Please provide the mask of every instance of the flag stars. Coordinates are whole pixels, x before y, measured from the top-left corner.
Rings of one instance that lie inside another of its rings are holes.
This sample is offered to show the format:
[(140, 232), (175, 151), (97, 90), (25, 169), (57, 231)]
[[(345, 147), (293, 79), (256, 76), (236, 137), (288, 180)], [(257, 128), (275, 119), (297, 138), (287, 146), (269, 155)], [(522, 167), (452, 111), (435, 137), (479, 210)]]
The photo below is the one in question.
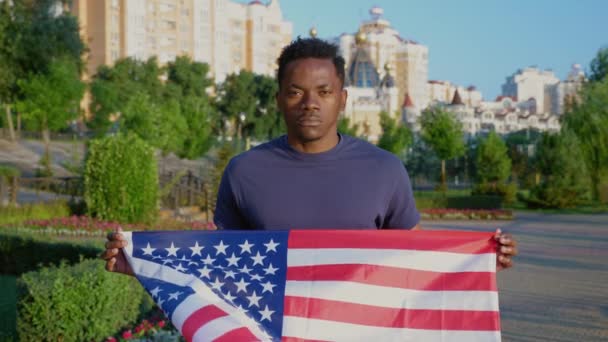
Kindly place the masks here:
[(269, 280), (268, 282), (261, 284), (263, 283), (259, 284), (263, 287), (263, 289), (262, 293), (268, 292), (273, 293), (273, 288), (277, 286), (277, 285), (272, 284)]
[(267, 253), (272, 250), (272, 251), (277, 252), (276, 247), (280, 245), (280, 243), (276, 243), (272, 238), (269, 242), (264, 244), (264, 247), (265, 245), (267, 249), (266, 252)]
[(173, 242), (171, 242), (171, 247), (169, 248), (164, 248), (168, 251), (168, 255), (166, 256), (173, 256), (177, 257), (177, 256), (176, 252), (181, 248), (177, 248), (175, 247)]
[(251, 258), (253, 261), (253, 265), (254, 267), (257, 263), (258, 264), (262, 266), (263, 266), (263, 259), (264, 259), (267, 257), (265, 256), (260, 255), (259, 250), (256, 255), (257, 256), (252, 256)]
[(143, 255), (148, 255), (152, 256), (152, 254), (156, 249), (157, 248), (152, 248), (149, 242), (147, 243), (147, 248), (140, 248), (142, 249), (144, 253)]
[(243, 267), (238, 270), (242, 273), (249, 274), (252, 270), (247, 267), (247, 265), (244, 265)]
[(247, 252), (251, 254), (252, 254), (251, 248), (255, 245), (254, 244), (250, 244), (247, 239), (243, 244), (241, 244), (237, 245), (241, 248), (241, 254)]
[(154, 297), (158, 297), (159, 293), (162, 292), (162, 291), (158, 285), (157, 287), (150, 291), (151, 295)]
[(226, 299), (227, 300), (231, 303), (235, 302), (233, 301), (238, 297), (233, 296), (230, 292), (231, 291), (227, 291), (227, 293), (223, 295)]
[(225, 279), (226, 279), (230, 278), (235, 279), (235, 277), (236, 273), (234, 272), (235, 271), (229, 270), (225, 272)]
[(266, 305), (264, 310), (260, 311), (259, 312), (261, 316), (262, 316), (261, 321), (268, 320), (270, 323), (271, 321), (271, 316), (275, 311), (269, 309), (268, 305)]
[(211, 287), (216, 290), (221, 291), (221, 287), (225, 284), (219, 280), (219, 277), (216, 277), (215, 281), (212, 284), (211, 282)]
[(175, 291), (177, 292), (170, 293), (169, 296), (168, 300), (178, 300), (179, 296), (184, 293), (180, 291)]
[(258, 296), (255, 290), (251, 296), (246, 296), (246, 297), (249, 301), (249, 307), (255, 306), (259, 308), (260, 307), (259, 302), (259, 300), (263, 298), (262, 296)]
[(247, 287), (250, 283), (249, 282), (245, 282), (244, 278), (240, 278), (242, 279), (238, 282), (236, 282), (233, 284), (237, 286), (237, 293), (241, 291), (247, 293)]
[(236, 255), (234, 254), (236, 253), (232, 253), (232, 256), (226, 259), (228, 262), (228, 267), (230, 266), (234, 266), (238, 267), (238, 261), (242, 258), (234, 256)]
[(212, 270), (208, 268), (206, 267), (208, 266), (204, 266), (204, 267), (197, 270), (200, 274), (200, 278), (205, 277), (209, 279), (210, 279), (210, 273)]
[(251, 280), (257, 281), (261, 281), (263, 277), (257, 274), (251, 274)]
[(208, 265), (212, 265), (215, 261), (217, 259), (211, 258), (211, 255), (210, 254), (206, 256), (206, 258), (201, 260), (204, 264)]
[(187, 268), (185, 268), (180, 264), (182, 263), (178, 263), (177, 267), (175, 269), (180, 272), (185, 273), (187, 270)]
[(220, 242), (218, 245), (214, 245), (214, 247), (216, 250), (216, 256), (220, 254), (222, 254), (226, 255), (226, 249), (230, 246), (228, 245), (224, 245), (223, 240), (220, 240)]
[(201, 257), (202, 257), (201, 252), (201, 250), (205, 247), (203, 246), (199, 246), (198, 241), (196, 241), (195, 245), (191, 247), (188, 247), (192, 250), (192, 254), (191, 257), (195, 256), (193, 255), (197, 255)]
[(276, 275), (276, 270), (277, 272), (278, 268), (274, 268), (272, 264), (273, 263), (269, 263), (269, 266), (267, 268), (263, 269), (266, 275), (273, 274), (271, 275)]

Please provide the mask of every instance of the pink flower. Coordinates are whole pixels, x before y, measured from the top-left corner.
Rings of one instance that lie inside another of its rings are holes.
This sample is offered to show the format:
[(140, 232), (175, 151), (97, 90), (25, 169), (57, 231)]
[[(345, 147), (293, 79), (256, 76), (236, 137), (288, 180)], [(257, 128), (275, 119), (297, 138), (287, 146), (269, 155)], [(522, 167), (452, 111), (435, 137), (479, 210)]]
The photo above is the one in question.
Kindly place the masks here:
[(108, 337), (106, 340), (106, 342), (117, 342), (116, 338), (112, 337)]
[(165, 326), (165, 321), (163, 320), (162, 320), (158, 322), (157, 323), (158, 328), (162, 328), (161, 329)]
[(132, 338), (132, 332), (129, 330), (127, 330), (122, 333), (122, 338), (128, 340)]

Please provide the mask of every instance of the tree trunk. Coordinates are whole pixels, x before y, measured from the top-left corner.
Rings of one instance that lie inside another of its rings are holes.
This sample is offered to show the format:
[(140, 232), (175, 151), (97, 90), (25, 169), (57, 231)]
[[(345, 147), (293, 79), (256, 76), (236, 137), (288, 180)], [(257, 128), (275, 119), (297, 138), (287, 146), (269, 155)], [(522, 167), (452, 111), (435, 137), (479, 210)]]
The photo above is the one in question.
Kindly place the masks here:
[(17, 137), (21, 138), (22, 122), (21, 114), (18, 110), (17, 115)]
[(441, 187), (444, 191), (447, 189), (446, 178), (446, 165), (445, 160), (442, 159), (441, 162)]
[(15, 142), (16, 141), (14, 128), (12, 118), (10, 106), (9, 104), (5, 105), (6, 117), (8, 126), (9, 134), (9, 138), (11, 142)]
[(43, 166), (45, 169), (46, 177), (48, 177), (52, 175), (51, 163), (50, 144), (50, 132), (47, 126), (43, 124), (42, 135), (43, 141), (45, 146), (45, 150), (43, 158)]

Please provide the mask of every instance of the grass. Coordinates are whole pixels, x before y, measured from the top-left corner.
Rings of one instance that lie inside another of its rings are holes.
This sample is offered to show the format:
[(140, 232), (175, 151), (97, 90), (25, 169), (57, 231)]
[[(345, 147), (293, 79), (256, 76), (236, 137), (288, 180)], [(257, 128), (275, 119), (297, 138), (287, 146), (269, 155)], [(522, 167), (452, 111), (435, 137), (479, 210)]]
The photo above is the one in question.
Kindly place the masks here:
[(0, 317), (3, 317), (0, 320), (0, 341), (11, 341), (16, 340), (16, 311), (17, 307), (16, 298), (16, 283), (17, 277), (10, 275), (0, 275)]
[(0, 226), (10, 224), (17, 224), (22, 223), (28, 220), (42, 220), (60, 217), (67, 217), (71, 215), (70, 209), (66, 202), (58, 201), (60, 202), (32, 204), (19, 206), (6, 206), (4, 207), (0, 206)]

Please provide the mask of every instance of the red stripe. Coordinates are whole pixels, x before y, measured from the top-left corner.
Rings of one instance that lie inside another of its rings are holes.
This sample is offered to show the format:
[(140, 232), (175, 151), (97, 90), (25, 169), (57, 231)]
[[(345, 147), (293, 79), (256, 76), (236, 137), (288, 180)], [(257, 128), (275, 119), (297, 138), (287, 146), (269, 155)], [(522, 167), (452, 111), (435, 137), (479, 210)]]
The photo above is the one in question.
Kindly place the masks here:
[(350, 264), (342, 265), (323, 265), (288, 267), (286, 280), (303, 281), (348, 281), (366, 284), (417, 290), (439, 291), (443, 290), (454, 291), (497, 291), (496, 279), (494, 272), (464, 272), (446, 273), (373, 265)]
[(254, 335), (253, 336), (252, 332), (248, 329), (244, 327), (242, 328), (236, 329), (229, 332), (215, 339), (214, 342), (223, 342), (244, 341), (262, 341)]
[(342, 322), (370, 326), (438, 330), (500, 331), (498, 311), (435, 310), (386, 308), (338, 301), (286, 296), (285, 300), (284, 315)]
[(197, 330), (204, 325), (209, 322), (220, 317), (227, 316), (227, 313), (226, 313), (217, 307), (213, 305), (209, 305), (201, 308), (194, 312), (185, 320), (181, 330), (181, 332), (184, 337), (188, 342), (192, 341), (192, 339)]
[(328, 341), (318, 340), (313, 340), (295, 337), (282, 337), (281, 341), (284, 342), (326, 342)]
[(495, 233), (477, 232), (447, 231), (431, 231), (377, 230), (292, 230), (289, 235), (288, 248), (304, 248), (308, 249), (323, 248), (354, 248), (377, 249), (401, 249), (418, 250), (439, 251), (472, 254), (491, 253), (496, 251), (496, 243), (493, 237)]

